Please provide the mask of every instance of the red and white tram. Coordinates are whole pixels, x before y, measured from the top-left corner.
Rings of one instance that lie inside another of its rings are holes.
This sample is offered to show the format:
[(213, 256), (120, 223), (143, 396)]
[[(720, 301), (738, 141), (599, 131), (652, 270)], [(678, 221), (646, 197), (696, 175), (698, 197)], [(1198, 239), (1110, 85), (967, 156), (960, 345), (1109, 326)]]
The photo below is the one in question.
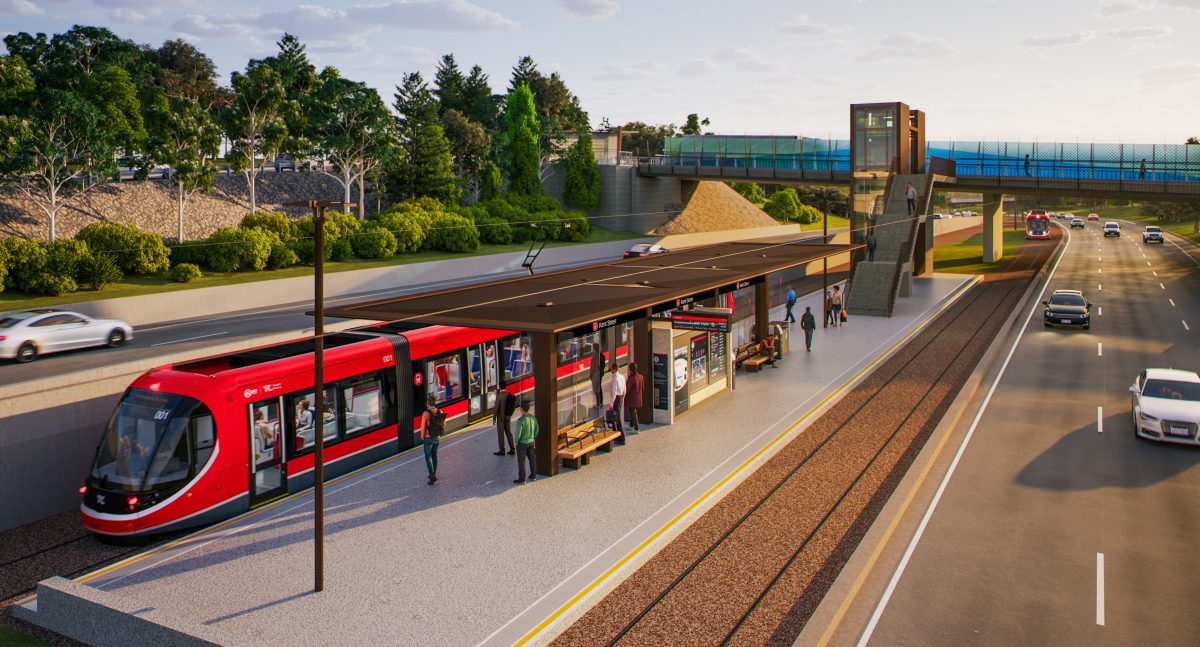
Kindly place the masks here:
[[(326, 478), (334, 478), (420, 444), (414, 427), (430, 394), (447, 413), (448, 432), (491, 416), (497, 385), (521, 397), (533, 394), (533, 370), (529, 337), (511, 331), (440, 326), (407, 329), (384, 325), (325, 337), (325, 412), (314, 412), (313, 345), (310, 338), (152, 369), (135, 380), (125, 392), (107, 426), (82, 493), (82, 524), (97, 534), (118, 537), (153, 535), (216, 522), (314, 485), (314, 416), (324, 415)], [(599, 338), (575, 337), (559, 345), (559, 386), (583, 386), (603, 369)], [(627, 362), (628, 342), (615, 340), (619, 363)]]
[(1043, 210), (1032, 210), (1025, 218), (1026, 230), (1025, 239), (1046, 239), (1050, 238), (1050, 219), (1048, 214)]

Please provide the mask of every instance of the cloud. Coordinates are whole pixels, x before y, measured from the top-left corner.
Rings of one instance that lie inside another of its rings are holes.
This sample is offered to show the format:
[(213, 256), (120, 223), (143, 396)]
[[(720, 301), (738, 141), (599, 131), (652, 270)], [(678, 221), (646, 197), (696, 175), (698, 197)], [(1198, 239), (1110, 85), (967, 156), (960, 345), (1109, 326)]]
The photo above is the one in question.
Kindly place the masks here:
[(1021, 39), (1020, 44), (1027, 47), (1044, 48), (1048, 48), (1061, 47), (1082, 44), (1094, 38), (1096, 33), (1092, 31), (1084, 31), (1064, 34), (1044, 35), (1032, 35)]
[(380, 26), (353, 20), (347, 10), (311, 5), (300, 5), (294, 8), (262, 13), (252, 19), (251, 23), (262, 30), (277, 33), (287, 32), (303, 38), (327, 41), (333, 39), (345, 39), (358, 37), (381, 28)]
[(591, 19), (607, 17), (617, 13), (620, 9), (620, 5), (614, 0), (559, 0), (560, 10), (569, 17), (579, 19)]
[(520, 27), (518, 23), (496, 12), (482, 8), (465, 0), (405, 0), (380, 4), (353, 6), (347, 11), (351, 18), (369, 25), (383, 25), (405, 29), (431, 31), (489, 32), (514, 30)]
[(1155, 26), (1153, 27), (1134, 27), (1111, 29), (1105, 32), (1105, 34), (1116, 38), (1125, 39), (1131, 39), (1154, 38), (1169, 35), (1173, 31), (1171, 27), (1165, 26)]
[(44, 15), (46, 11), (28, 0), (0, 0), (0, 15), (12, 15), (27, 16)]
[(117, 22), (137, 24), (158, 16), (167, 11), (176, 11), (195, 3), (191, 0), (159, 0), (155, 1), (137, 0), (92, 0), (95, 5), (103, 8), (110, 9), (110, 16)]
[(870, 60), (897, 58), (928, 59), (950, 58), (957, 55), (959, 50), (944, 39), (933, 37), (926, 38), (911, 32), (904, 32), (888, 36), (878, 41), (878, 45), (860, 56), (859, 59)]
[(1163, 86), (1170, 86), (1196, 82), (1200, 79), (1200, 63), (1190, 62), (1176, 62), (1150, 67), (1142, 73), (1142, 81), (1144, 85)]
[(244, 25), (240, 19), (229, 17), (212, 17), (195, 14), (190, 14), (184, 16), (173, 23), (171, 28), (178, 33), (198, 39), (209, 37), (228, 38), (249, 38), (254, 36), (253, 31)]
[(716, 52), (712, 59), (715, 64), (728, 64), (743, 70), (771, 73), (781, 73), (785, 68), (781, 61), (767, 59), (752, 51), (734, 46), (727, 46)]
[(718, 72), (718, 66), (708, 59), (694, 59), (681, 64), (678, 69), (678, 73), (683, 76), (703, 76)]
[(827, 24), (813, 22), (805, 15), (797, 15), (797, 16), (783, 23), (779, 26), (779, 30), (791, 34), (812, 36), (829, 35), (834, 33), (838, 30)]
[(662, 70), (662, 66), (659, 62), (645, 61), (634, 63), (610, 63), (605, 65), (600, 72), (596, 73), (592, 78), (598, 81), (628, 81), (648, 77)]
[(1097, 14), (1104, 17), (1140, 13), (1151, 9), (1163, 7), (1190, 10), (1200, 10), (1200, 0), (1101, 0), (1097, 10)]

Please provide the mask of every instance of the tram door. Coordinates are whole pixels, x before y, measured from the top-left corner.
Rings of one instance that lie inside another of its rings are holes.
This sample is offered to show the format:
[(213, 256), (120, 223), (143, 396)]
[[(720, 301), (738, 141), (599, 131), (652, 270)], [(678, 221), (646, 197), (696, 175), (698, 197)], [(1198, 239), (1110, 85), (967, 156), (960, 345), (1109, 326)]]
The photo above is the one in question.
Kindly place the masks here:
[(468, 367), (470, 372), (469, 417), (472, 420), (485, 417), (494, 409), (495, 401), (495, 390), (499, 380), (496, 342), (487, 342), (479, 345), (468, 347), (467, 352)]
[(251, 460), (251, 471), (250, 504), (253, 506), (275, 498), (286, 493), (286, 471), (284, 463), (282, 406), (279, 397), (249, 404), (249, 420)]

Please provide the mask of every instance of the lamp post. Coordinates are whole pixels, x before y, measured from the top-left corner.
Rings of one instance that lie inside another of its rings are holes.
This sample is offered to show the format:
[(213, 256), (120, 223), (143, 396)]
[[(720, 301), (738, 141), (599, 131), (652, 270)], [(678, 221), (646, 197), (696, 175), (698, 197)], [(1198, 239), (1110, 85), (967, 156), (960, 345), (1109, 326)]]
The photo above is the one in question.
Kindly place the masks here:
[(288, 207), (306, 207), (311, 208), (314, 226), (314, 408), (315, 435), (314, 470), (315, 474), (314, 493), (314, 591), (319, 592), (323, 590), (324, 570), (324, 471), (323, 467), (324, 427), (323, 343), (324, 331), (323, 277), (324, 265), (324, 232), (325, 210), (330, 207), (350, 208), (357, 205), (353, 203), (329, 200), (308, 200), (303, 202), (283, 203)]

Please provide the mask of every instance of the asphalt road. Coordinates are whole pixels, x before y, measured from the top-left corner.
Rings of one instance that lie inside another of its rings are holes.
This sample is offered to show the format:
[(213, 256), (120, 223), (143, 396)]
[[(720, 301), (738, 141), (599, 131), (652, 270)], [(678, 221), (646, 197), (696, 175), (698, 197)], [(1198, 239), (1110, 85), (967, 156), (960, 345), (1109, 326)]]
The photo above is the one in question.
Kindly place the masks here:
[(868, 639), (870, 645), (1200, 645), (1200, 615), (1191, 610), (1200, 595), (1200, 513), (1200, 449), (1156, 444), (1134, 438), (1128, 387), (1142, 368), (1170, 366), (1200, 371), (1200, 263), (1170, 242), (1145, 248), (1138, 227), (1126, 222), (1121, 239), (1100, 237), (1100, 223), (1090, 223), (1085, 231), (1076, 230), (1048, 289), (1080, 288), (1094, 305), (1092, 331), (1044, 329), (1040, 310), (1034, 315), (952, 478)]

